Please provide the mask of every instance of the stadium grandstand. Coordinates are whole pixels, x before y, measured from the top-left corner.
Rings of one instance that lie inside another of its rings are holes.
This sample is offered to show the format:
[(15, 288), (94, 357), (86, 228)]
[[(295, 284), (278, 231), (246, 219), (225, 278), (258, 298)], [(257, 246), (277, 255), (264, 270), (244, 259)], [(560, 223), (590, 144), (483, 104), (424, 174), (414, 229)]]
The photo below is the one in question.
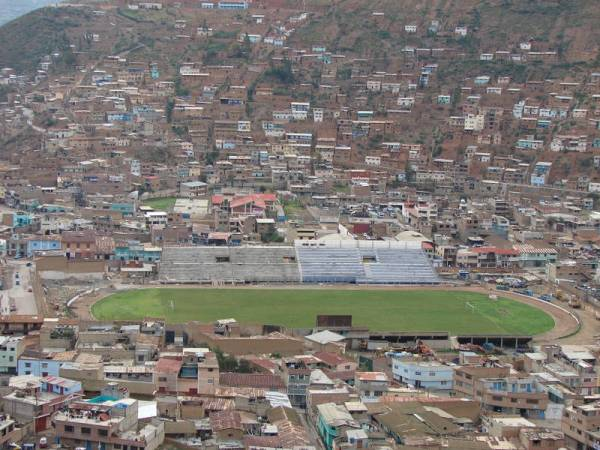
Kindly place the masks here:
[(164, 283), (270, 283), (340, 283), (363, 284), (417, 284), (424, 285), (437, 284), (441, 281), (418, 243), (413, 242), (348, 240), (327, 242), (315, 241), (296, 241), (294, 246), (191, 247), (164, 247), (160, 265), (159, 280)]
[(296, 241), (295, 245), (298, 257), (301, 280), (308, 283), (345, 283), (368, 284), (438, 284), (440, 280), (422, 249), (420, 242), (408, 241), (380, 241), (340, 240), (323, 243), (319, 241)]
[(197, 247), (167, 247), (163, 249), (160, 265), (159, 280), (164, 283), (258, 283), (263, 282), (294, 283), (300, 281), (300, 277), (294, 248), (289, 246), (221, 247), (195, 246)]

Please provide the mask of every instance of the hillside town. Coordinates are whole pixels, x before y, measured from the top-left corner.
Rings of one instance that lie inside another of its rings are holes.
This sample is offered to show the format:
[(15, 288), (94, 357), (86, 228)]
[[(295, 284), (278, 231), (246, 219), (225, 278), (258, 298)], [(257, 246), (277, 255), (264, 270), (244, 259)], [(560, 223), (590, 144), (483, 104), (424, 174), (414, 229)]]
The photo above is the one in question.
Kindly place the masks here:
[[(105, 1), (60, 4), (33, 12), (0, 28), (19, 42), (28, 19), (65, 24), (59, 31), (39, 31), (47, 46), (31, 43), (17, 49), (26, 61), (8, 66), (0, 49), (0, 449), (153, 450), (157, 449), (256, 450), (442, 450), (584, 450), (600, 448), (600, 153), (600, 39), (539, 34), (532, 22), (529, 33), (487, 31), (491, 15), (481, 7), (450, 13), (441, 6), (400, 16), (389, 2), (255, 0)], [(397, 295), (412, 296), (418, 314), (422, 293), (461, 300), (453, 311), (437, 309), (425, 319), (392, 320), (416, 312), (372, 305), (372, 310), (325, 306), (326, 298)], [(236, 295), (258, 303), (262, 294), (293, 300), (319, 292), (323, 300), (299, 300), (310, 307), (298, 318), (282, 319), (286, 305), (257, 310), (232, 303)], [(569, 9), (530, 4), (563, 20)], [(221, 291), (215, 304), (201, 301)]]

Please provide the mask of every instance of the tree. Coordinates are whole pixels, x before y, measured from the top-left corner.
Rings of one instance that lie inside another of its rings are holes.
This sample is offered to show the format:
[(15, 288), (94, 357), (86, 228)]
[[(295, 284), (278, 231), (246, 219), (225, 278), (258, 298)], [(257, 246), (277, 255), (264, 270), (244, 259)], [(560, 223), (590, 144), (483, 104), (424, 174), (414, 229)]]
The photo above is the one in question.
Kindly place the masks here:
[(175, 104), (175, 102), (173, 99), (169, 98), (167, 101), (165, 109), (166, 113), (166, 118), (168, 123), (171, 123), (172, 119), (172, 115)]
[(206, 154), (206, 159), (205, 157), (206, 163), (211, 165), (215, 163), (217, 160), (219, 156), (219, 150), (215, 148), (212, 148), (214, 149), (210, 152)]
[(284, 84), (289, 85), (295, 83), (295, 75), (293, 74), (291, 62), (287, 59), (284, 59), (281, 65), (271, 67), (265, 72), (265, 76), (276, 80)]
[(279, 243), (284, 242), (285, 238), (276, 231), (275, 231), (270, 232), (261, 234), (261, 241), (266, 242), (270, 242)]
[(244, 359), (237, 360), (234, 356), (225, 354), (218, 348), (213, 350), (216, 356), (218, 363), (220, 371), (225, 372), (252, 373), (253, 371), (248, 361)]
[(180, 96), (184, 97), (189, 95), (190, 93), (189, 89), (185, 88), (187, 87), (182, 86), (181, 78), (178, 76), (175, 80), (174, 84), (175, 92), (176, 96)]

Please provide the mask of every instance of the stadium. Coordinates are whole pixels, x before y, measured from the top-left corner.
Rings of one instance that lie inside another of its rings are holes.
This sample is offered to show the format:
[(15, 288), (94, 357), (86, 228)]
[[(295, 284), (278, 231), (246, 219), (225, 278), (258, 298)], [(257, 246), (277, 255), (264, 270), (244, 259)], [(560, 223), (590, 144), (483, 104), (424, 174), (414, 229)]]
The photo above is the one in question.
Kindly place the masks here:
[(312, 329), (321, 315), (352, 315), (354, 326), (374, 332), (399, 333), (440, 332), (460, 336), (467, 341), (508, 336), (526, 337), (569, 333), (578, 324), (554, 306), (538, 301), (504, 293), (491, 297), (487, 290), (444, 286), (419, 243), (391, 241), (296, 241), (293, 246), (190, 247), (165, 247), (160, 263), (159, 280), (163, 287), (117, 292), (96, 302), (91, 309), (93, 317), (103, 320), (128, 320), (149, 317), (161, 317), (172, 323), (182, 323), (194, 320), (205, 323), (229, 317), (246, 324), (280, 326), (286, 329)]
[(370, 285), (435, 285), (441, 282), (419, 243), (391, 241), (296, 241), (294, 246), (194, 247), (164, 247), (160, 265), (159, 277), (160, 283), (207, 283), (215, 285), (237, 283), (336, 283)]
[(547, 332), (554, 327), (553, 316), (533, 306), (503, 297), (493, 300), (483, 293), (448, 289), (406, 289), (378, 287), (304, 287), (298, 286), (285, 288), (260, 286), (231, 288), (227, 287), (170, 287), (130, 290), (115, 293), (101, 300), (92, 307), (94, 318), (101, 320), (135, 320), (147, 317), (161, 317), (172, 323), (183, 323), (194, 320), (205, 323), (231, 317), (246, 325), (272, 325), (292, 329), (311, 329), (317, 326), (319, 316), (352, 316), (353, 326), (378, 332), (446, 332), (456, 335), (491, 334), (496, 335), (535, 335)]

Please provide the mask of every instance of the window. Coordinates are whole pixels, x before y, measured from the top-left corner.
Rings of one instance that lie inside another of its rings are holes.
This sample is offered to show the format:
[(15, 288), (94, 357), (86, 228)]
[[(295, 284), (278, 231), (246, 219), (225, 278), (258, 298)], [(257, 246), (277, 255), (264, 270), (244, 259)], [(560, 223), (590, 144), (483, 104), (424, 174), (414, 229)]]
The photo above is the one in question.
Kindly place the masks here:
[(230, 258), (227, 256), (217, 256), (216, 258), (216, 262), (219, 263), (226, 263), (230, 262)]
[(87, 427), (82, 427), (81, 429), (81, 433), (84, 434), (91, 434), (91, 428)]
[(42, 363), (41, 366), (42, 368), (46, 368), (48, 367), (48, 363)]
[(166, 382), (167, 380), (167, 378), (165, 377), (159, 377), (158, 380), (160, 382)]
[(25, 363), (25, 366), (26, 368), (30, 368), (31, 367), (31, 363)]
[(64, 427), (64, 431), (68, 433), (70, 433), (74, 432), (74, 427), (71, 425), (65, 425)]
[(108, 436), (108, 430), (104, 429), (99, 429), (98, 432), (99, 436)]

